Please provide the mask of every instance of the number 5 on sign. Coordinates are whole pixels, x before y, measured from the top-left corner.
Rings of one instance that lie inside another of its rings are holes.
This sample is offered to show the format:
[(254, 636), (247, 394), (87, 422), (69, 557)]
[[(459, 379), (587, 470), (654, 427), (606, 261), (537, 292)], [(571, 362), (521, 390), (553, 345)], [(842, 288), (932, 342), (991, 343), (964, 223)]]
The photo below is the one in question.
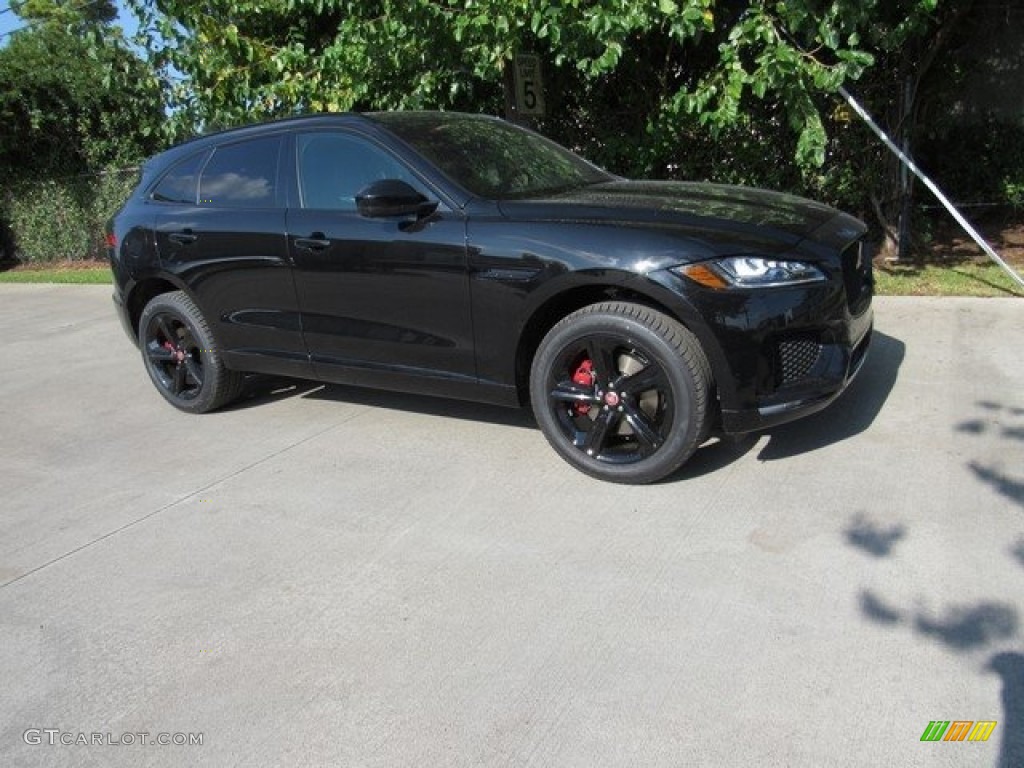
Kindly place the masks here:
[(543, 116), (545, 112), (540, 60), (536, 55), (518, 54), (515, 58), (515, 87), (517, 112), (521, 115), (528, 116)]

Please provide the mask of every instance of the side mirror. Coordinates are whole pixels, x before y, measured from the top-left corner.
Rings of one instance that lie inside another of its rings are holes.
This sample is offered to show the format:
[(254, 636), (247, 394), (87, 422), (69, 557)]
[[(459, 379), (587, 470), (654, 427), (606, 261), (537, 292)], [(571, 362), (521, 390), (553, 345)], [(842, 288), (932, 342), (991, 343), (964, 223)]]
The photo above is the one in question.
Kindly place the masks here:
[(439, 203), (430, 201), (406, 182), (395, 179), (385, 179), (373, 182), (358, 192), (355, 199), (359, 214), (368, 218), (414, 215), (418, 218), (425, 217), (435, 211)]

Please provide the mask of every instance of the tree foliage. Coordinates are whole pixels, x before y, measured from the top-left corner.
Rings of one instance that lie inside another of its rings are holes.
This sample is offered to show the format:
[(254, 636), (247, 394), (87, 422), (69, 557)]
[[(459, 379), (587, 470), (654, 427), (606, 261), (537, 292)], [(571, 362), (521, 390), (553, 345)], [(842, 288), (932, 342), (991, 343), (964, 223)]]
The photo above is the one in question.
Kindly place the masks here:
[(159, 128), (163, 120), (162, 94), (146, 63), (129, 50), (117, 31), (79, 20), (71, 27), (64, 26), (67, 18), (62, 12), (52, 21), (17, 32), (0, 52), (0, 164), (8, 178), (44, 174), (69, 175), (94, 171), (119, 163), (134, 162), (157, 147)]
[(111, 23), (117, 16), (117, 9), (113, 0), (90, 0), (86, 3), (81, 0), (23, 0), (19, 2), (11, 2), (10, 7), (21, 18), (34, 23), (42, 22), (55, 23), (81, 30), (93, 25)]
[(295, 112), (404, 108), (459, 108), (500, 112), (504, 71), (517, 51), (538, 53), (545, 62), (551, 116), (539, 126), (554, 137), (598, 152), (589, 154), (622, 170), (664, 174), (685, 161), (666, 150), (674, 143), (698, 131), (718, 137), (747, 132), (751, 142), (783, 138), (804, 173), (823, 166), (828, 148), (827, 116), (836, 103), (828, 97), (844, 82), (858, 78), (876, 60), (926, 32), (940, 12), (938, 0), (426, 0), (214, 0), (201, 4), (180, 0), (132, 0), (145, 21), (148, 43), (166, 79), (181, 130), (227, 125)]
[(104, 172), (112, 167), (134, 164), (161, 146), (164, 117), (162, 91), (148, 64), (131, 51), (117, 28), (106, 25), (115, 12), (112, 3), (55, 2), (48, 0), (29, 0), (12, 6), (27, 23), (0, 51), (0, 172), (5, 180), (0, 189), (0, 258), (16, 253), (29, 260), (75, 255), (79, 258), (101, 254), (102, 224), (131, 187), (122, 176)]

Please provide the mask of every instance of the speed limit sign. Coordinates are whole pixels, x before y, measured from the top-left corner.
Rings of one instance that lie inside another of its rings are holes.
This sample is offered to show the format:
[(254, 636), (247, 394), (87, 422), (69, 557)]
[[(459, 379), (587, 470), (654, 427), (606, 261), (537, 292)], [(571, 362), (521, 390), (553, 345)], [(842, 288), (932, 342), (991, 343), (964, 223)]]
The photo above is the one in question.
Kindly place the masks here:
[(519, 114), (525, 116), (543, 116), (545, 112), (540, 60), (538, 56), (527, 54), (518, 54), (515, 58), (515, 81), (516, 109)]

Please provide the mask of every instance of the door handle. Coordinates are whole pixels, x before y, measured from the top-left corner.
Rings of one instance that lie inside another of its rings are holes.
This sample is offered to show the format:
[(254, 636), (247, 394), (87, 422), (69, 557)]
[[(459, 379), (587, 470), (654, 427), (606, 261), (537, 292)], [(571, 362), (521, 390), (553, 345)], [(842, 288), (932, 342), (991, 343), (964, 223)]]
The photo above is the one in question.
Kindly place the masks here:
[(197, 236), (189, 230), (182, 232), (175, 232), (168, 235), (168, 239), (176, 243), (184, 245), (192, 244), (197, 240)]
[(316, 251), (324, 250), (331, 245), (331, 241), (325, 237), (323, 233), (316, 232), (307, 238), (295, 238), (293, 242), (295, 247), (303, 250)]

